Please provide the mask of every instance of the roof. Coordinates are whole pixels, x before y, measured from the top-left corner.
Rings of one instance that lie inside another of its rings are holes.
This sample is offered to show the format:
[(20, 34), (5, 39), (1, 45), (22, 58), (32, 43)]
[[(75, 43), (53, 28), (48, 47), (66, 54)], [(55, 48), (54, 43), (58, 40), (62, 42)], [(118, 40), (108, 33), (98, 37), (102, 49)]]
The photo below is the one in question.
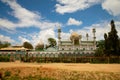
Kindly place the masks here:
[(29, 50), (29, 49), (22, 47), (8, 47), (6, 48), (1, 48), (0, 50), (5, 51), (18, 51), (16, 50), (21, 51)]
[(70, 40), (66, 41), (60, 41), (63, 43), (72, 43), (72, 41), (68, 41)]
[(94, 41), (81, 41), (81, 45), (86, 45), (84, 46), (89, 45), (93, 45), (94, 43)]
[(70, 41), (61, 41), (61, 45), (72, 45), (72, 42)]
[(57, 47), (50, 47), (45, 50), (46, 51), (53, 52), (57, 52)]
[[(81, 44), (79, 45), (93, 45), (94, 41), (81, 41)], [(66, 46), (70, 45), (74, 45), (72, 43), (72, 41), (61, 41), (61, 45), (68, 45)]]
[(81, 43), (94, 43), (94, 41), (81, 41)]

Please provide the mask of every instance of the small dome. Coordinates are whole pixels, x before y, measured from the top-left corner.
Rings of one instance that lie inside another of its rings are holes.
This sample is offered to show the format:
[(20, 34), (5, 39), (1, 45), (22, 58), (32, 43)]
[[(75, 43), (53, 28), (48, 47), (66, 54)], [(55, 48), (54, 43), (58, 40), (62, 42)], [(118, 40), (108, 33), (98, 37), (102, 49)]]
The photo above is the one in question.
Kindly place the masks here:
[(41, 39), (40, 42), (37, 44), (41, 45), (44, 45), (43, 41)]
[(75, 32), (73, 32), (70, 37), (70, 41), (71, 40), (75, 39), (73, 40), (79, 40), (80, 39), (80, 35)]

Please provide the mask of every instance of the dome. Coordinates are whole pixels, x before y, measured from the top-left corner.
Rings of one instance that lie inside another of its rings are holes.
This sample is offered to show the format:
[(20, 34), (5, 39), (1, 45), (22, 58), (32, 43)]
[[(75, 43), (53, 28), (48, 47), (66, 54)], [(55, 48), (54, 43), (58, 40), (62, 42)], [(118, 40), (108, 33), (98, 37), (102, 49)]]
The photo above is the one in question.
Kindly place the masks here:
[(42, 40), (39, 40), (41, 41), (37, 44), (44, 46), (44, 44)]
[(74, 39), (75, 40), (79, 40), (80, 39), (80, 35), (75, 32), (73, 32), (70, 37), (70, 40)]

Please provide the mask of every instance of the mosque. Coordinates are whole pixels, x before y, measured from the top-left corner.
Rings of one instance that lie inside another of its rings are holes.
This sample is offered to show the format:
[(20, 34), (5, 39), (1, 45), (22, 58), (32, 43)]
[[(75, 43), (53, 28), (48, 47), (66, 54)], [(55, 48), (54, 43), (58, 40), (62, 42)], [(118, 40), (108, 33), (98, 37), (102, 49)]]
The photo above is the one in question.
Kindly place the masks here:
[(94, 29), (92, 30), (93, 34), (93, 39), (94, 40), (90, 41), (88, 39), (89, 35), (87, 34), (86, 33), (86, 38), (87, 40), (85, 41), (82, 40), (82, 35), (79, 34), (75, 32), (72, 32), (69, 40), (64, 41), (63, 39), (62, 41), (61, 34), (61, 29), (59, 26), (58, 31), (58, 46), (56, 47), (50, 47), (46, 49), (45, 49), (42, 51), (28, 50), (22, 47), (12, 47), (4, 48), (0, 49), (0, 55), (9, 56), (14, 56), (16, 60), (17, 59), (20, 59), (21, 56), (26, 56), (24, 55), (28, 54), (28, 56), (33, 57), (44, 57), (42, 58), (47, 57), (74, 57), (89, 56), (93, 56), (95, 52), (96, 48), (96, 39), (95, 34), (96, 30)]
[(70, 53), (74, 53), (74, 52), (82, 54), (94, 54), (94, 53), (96, 49), (96, 39), (95, 34), (96, 30), (94, 29), (92, 30), (93, 34), (93, 41), (88, 41), (88, 39), (89, 35), (87, 33), (86, 36), (87, 40), (85, 41), (80, 40), (82, 39), (82, 35), (77, 34), (76, 32), (72, 32), (71, 37), (70, 35), (70, 40), (66, 41), (63, 41), (61, 38), (61, 30), (59, 26), (58, 33), (58, 51), (65, 53), (64, 52)]

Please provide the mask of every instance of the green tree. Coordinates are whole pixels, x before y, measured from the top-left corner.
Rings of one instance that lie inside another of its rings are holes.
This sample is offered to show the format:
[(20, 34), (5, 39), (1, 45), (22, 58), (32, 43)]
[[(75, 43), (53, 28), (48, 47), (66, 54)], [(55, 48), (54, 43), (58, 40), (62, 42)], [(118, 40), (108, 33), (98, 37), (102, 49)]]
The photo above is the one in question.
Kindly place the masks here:
[(44, 44), (38, 44), (35, 46), (35, 50), (43, 50), (44, 48)]
[(112, 55), (120, 55), (119, 50), (120, 52), (120, 44), (119, 46), (120, 42), (119, 44), (119, 38), (117, 34), (117, 29), (116, 31), (115, 25), (113, 20), (112, 19), (110, 25), (111, 23), (111, 31), (107, 34), (109, 35), (105, 34), (104, 33), (105, 43), (105, 54), (109, 56)]
[(53, 38), (48, 38), (49, 46), (53, 47), (57, 45), (55, 44), (57, 44), (55, 39)]
[(24, 42), (23, 44), (23, 48), (24, 47), (28, 49), (33, 49), (33, 48), (32, 44), (28, 42)]
[(8, 42), (1, 42), (0, 40), (0, 48), (10, 47), (8, 46), (12, 45)]
[(106, 41), (103, 40), (101, 40), (97, 42), (97, 48), (95, 52), (95, 56), (104, 56), (104, 47), (105, 49), (104, 45), (105, 46), (104, 42)]

